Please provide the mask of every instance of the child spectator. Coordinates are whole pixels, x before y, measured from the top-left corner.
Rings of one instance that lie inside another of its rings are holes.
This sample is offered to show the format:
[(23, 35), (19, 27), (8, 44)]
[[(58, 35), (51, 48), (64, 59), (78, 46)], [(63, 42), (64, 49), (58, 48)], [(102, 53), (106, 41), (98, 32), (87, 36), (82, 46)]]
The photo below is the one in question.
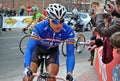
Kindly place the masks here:
[(110, 43), (116, 50), (117, 54), (120, 54), (120, 43), (119, 45), (120, 41), (120, 32), (117, 32), (113, 34), (110, 38)]

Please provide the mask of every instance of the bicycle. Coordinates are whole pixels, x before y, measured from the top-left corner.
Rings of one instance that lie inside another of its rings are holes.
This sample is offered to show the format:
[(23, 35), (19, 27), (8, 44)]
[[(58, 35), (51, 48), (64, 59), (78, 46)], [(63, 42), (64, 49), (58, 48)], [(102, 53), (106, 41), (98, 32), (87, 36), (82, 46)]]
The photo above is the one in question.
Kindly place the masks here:
[[(50, 56), (48, 55), (44, 55), (39, 58), (42, 58), (41, 65), (40, 64), (40, 69), (39, 73), (32, 73), (33, 76), (37, 77), (37, 81), (47, 81), (47, 79), (51, 78), (52, 79), (56, 79), (56, 81), (67, 81), (65, 79), (60, 76), (57, 76), (51, 75), (48, 73), (44, 71), (45, 67), (45, 62), (48, 58), (49, 59)], [(28, 81), (29, 81), (29, 80), (28, 79)]]
[(24, 54), (28, 40), (30, 36), (29, 34), (24, 36), (23, 36), (20, 41), (19, 44), (19, 49), (22, 54)]
[[(77, 27), (76, 32), (76, 33), (80, 34), (77, 36), (77, 40), (76, 38), (75, 41), (74, 45), (75, 51), (79, 50), (78, 54), (79, 53), (82, 53), (85, 47), (85, 42), (86, 40), (84, 35), (82, 31), (81, 33), (82, 30), (81, 27)], [(65, 55), (66, 57), (66, 49), (65, 51), (66, 47), (66, 42), (63, 42), (61, 47), (61, 51), (64, 57)], [(68, 23), (68, 25), (72, 25), (74, 24), (70, 23), (71, 19)], [(79, 26), (80, 26), (80, 25), (79, 24)]]
[(30, 35), (33, 29), (34, 28), (29, 28), (26, 33), (26, 30), (22, 32), (25, 34), (28, 34), (24, 36), (20, 39), (19, 45), (19, 49), (22, 54), (24, 54), (28, 40), (31, 35)]

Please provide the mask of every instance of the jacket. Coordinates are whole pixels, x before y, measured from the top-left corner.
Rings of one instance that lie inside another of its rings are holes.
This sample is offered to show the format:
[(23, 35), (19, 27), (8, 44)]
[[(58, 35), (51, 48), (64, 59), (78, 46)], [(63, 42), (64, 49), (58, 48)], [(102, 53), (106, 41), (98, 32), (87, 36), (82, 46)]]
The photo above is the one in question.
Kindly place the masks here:
[(103, 19), (103, 15), (101, 14), (97, 14), (96, 17), (96, 23), (97, 27), (96, 27), (95, 31), (99, 33), (98, 34), (104, 37), (108, 37), (108, 38), (114, 33), (120, 31), (120, 18), (115, 18), (112, 24), (113, 25), (108, 26), (110, 27), (105, 27), (105, 24)]

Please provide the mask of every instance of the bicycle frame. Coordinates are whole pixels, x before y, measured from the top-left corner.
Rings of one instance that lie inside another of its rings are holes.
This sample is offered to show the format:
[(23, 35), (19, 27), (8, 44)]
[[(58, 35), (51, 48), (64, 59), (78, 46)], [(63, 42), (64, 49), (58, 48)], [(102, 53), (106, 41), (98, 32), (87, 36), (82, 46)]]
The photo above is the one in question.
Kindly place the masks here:
[[(86, 42), (85, 41), (85, 36), (81, 33), (80, 33), (77, 39), (76, 41), (75, 39), (75, 43), (74, 46), (75, 50), (79, 49), (78, 47), (80, 46), (80, 51), (77, 53), (82, 53), (85, 47)], [(65, 49), (67, 49), (63, 47), (66, 47), (65, 44), (66, 41), (62, 43), (61, 49), (63, 56), (67, 56), (66, 55)]]
[(47, 59), (51, 56), (47, 55), (49, 56), (43, 55), (42, 58), (43, 59), (41, 63), (40, 72), (41, 73), (32, 73), (34, 74), (32, 75), (37, 77), (37, 81), (47, 81), (48, 78), (57, 79), (64, 81), (66, 80), (62, 78), (63, 77), (51, 75), (44, 71), (45, 67), (45, 63), (46, 59)]

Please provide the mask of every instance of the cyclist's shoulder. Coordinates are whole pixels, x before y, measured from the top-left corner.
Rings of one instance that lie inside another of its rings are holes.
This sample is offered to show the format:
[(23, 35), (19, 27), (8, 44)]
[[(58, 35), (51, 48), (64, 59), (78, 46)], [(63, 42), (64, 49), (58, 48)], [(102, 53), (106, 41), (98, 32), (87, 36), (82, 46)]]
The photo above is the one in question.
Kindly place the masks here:
[(45, 30), (45, 28), (49, 26), (49, 24), (48, 20), (43, 20), (45, 21), (38, 22), (35, 27), (36, 28), (40, 30), (40, 31)]
[(64, 22), (63, 27), (66, 31), (70, 30), (73, 31), (72, 27), (69, 25), (65, 23)]
[(70, 25), (64, 24), (63, 25), (63, 30), (67, 35), (71, 33), (74, 33), (74, 31)]
[(43, 14), (39, 12), (35, 14), (37, 15), (35, 16), (43, 16)]

